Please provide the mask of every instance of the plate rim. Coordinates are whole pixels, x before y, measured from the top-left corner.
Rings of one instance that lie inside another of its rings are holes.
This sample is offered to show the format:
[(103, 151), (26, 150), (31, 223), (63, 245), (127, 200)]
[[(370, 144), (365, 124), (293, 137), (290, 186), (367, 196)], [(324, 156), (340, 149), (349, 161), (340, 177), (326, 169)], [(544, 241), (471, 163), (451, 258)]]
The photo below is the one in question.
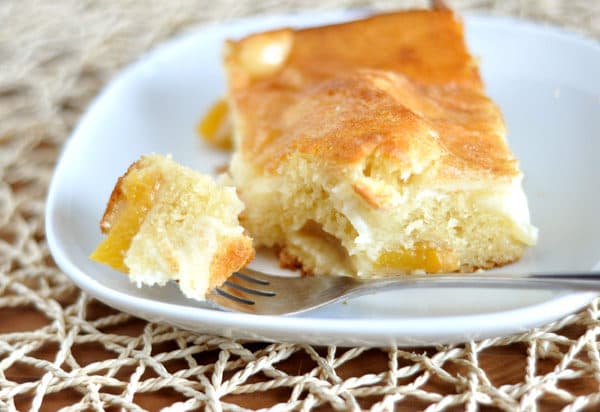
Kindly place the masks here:
[[(206, 323), (216, 321), (224, 327), (245, 325), (250, 330), (259, 329), (301, 337), (303, 332), (329, 332), (338, 337), (355, 338), (358, 334), (385, 345), (391, 336), (402, 334), (417, 335), (426, 339), (432, 339), (441, 335), (466, 335), (457, 330), (457, 324), (476, 326), (480, 336), (505, 336), (511, 325), (503, 324), (500, 320), (520, 318), (524, 330), (555, 320), (585, 306), (598, 295), (592, 292), (562, 292), (542, 302), (513, 309), (477, 314), (460, 315), (362, 319), (344, 318), (323, 318), (276, 316), (263, 316), (217, 311), (219, 310), (158, 301), (149, 298), (133, 296), (112, 288), (90, 277), (70, 259), (55, 228), (56, 207), (62, 175), (68, 174), (69, 157), (76, 153), (75, 146), (85, 138), (85, 126), (107, 94), (124, 82), (150, 60), (156, 58), (178, 44), (185, 42), (212, 30), (230, 30), (241, 25), (257, 24), (266, 19), (278, 20), (315, 16), (315, 12), (304, 12), (258, 15), (197, 26), (159, 44), (125, 66), (109, 81), (101, 89), (89, 104), (64, 144), (60, 155), (57, 160), (48, 191), (45, 215), (45, 232), (50, 252), (60, 269), (79, 287), (92, 296), (109, 305), (136, 316), (132, 308), (140, 308), (146, 314), (172, 319)], [(527, 30), (532, 30), (590, 46), (600, 53), (600, 42), (572, 31), (546, 23), (535, 22), (512, 17), (468, 12), (462, 14), (463, 20), (478, 24), (516, 25)], [(374, 11), (362, 9), (336, 9), (316, 12), (320, 19), (351, 19)], [(512, 328), (508, 333), (519, 333)], [(541, 313), (545, 315), (531, 316), (535, 313)], [(432, 323), (438, 325), (434, 329)]]

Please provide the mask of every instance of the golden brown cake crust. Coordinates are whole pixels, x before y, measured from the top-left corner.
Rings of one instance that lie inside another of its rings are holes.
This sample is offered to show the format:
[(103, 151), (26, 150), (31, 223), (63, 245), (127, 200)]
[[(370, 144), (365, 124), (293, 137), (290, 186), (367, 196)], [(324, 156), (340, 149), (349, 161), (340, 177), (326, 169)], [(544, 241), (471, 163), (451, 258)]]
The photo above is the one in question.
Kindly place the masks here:
[(252, 243), (252, 239), (247, 237), (233, 239), (229, 242), (223, 243), (215, 254), (210, 265), (210, 269), (211, 277), (209, 283), (209, 290), (222, 285), (232, 273), (241, 269), (251, 262), (255, 256), (255, 252)]
[[(151, 162), (147, 156), (143, 156), (131, 164), (123, 175), (118, 178), (112, 191), (100, 222), (101, 233), (106, 234), (109, 232), (112, 225), (118, 217), (125, 198), (123, 191), (124, 182), (127, 176), (131, 174), (134, 170), (143, 168)], [(160, 183), (160, 173), (157, 172), (155, 179), (155, 191)]]
[(464, 270), (503, 264), (519, 257), (526, 246), (535, 243), (536, 231), (530, 224), (527, 203), (521, 185), (522, 176), (505, 140), (505, 127), (499, 108), (486, 96), (475, 60), (467, 51), (461, 22), (448, 9), (381, 14), (350, 23), (298, 30), (284, 29), (258, 34), (227, 43), (225, 57), (234, 132), (235, 151), (229, 170), (247, 207), (244, 222), (258, 245), (281, 248), (280, 263), (319, 273), (365, 276), (387, 276), (391, 274)]
[[(350, 23), (300, 30), (282, 30), (254, 35), (228, 44), (225, 62), (229, 77), (230, 94), (236, 118), (239, 151), (256, 167), (274, 172), (292, 152), (319, 159), (334, 167), (354, 166), (375, 156), (404, 176), (431, 165), (435, 167), (434, 179), (451, 180), (465, 172), (497, 178), (511, 178), (518, 174), (516, 162), (506, 145), (504, 123), (497, 107), (485, 95), (476, 63), (468, 53), (464, 42), (462, 25), (450, 11), (434, 10), (385, 14)], [(280, 61), (266, 68), (252, 61), (252, 56), (264, 56), (265, 48), (279, 46)]]
[(118, 216), (118, 209), (124, 196), (122, 189), (124, 179), (134, 168), (139, 167), (139, 162), (142, 160), (138, 160), (131, 164), (123, 175), (119, 177), (112, 191), (100, 222), (100, 228), (102, 233), (106, 234), (109, 232), (113, 222)]
[[(360, 20), (339, 24), (298, 30), (284, 29), (255, 34), (241, 40), (229, 42), (226, 63), (233, 66), (233, 89), (246, 87), (248, 82), (270, 81), (275, 78), (282, 83), (302, 86), (338, 73), (359, 68), (376, 68), (405, 74), (416, 81), (428, 85), (453, 83), (466, 86), (482, 88), (482, 84), (476, 63), (469, 54), (464, 43), (462, 26), (450, 10), (416, 10), (376, 15)], [(244, 54), (249, 47), (256, 48), (253, 52), (260, 50), (259, 43), (286, 42), (292, 42), (283, 65), (276, 73), (266, 72), (267, 76), (250, 76), (244, 67), (234, 67), (248, 61), (250, 57)]]
[[(168, 190), (171, 196), (191, 194), (187, 201), (208, 202), (212, 199), (204, 196), (217, 197), (223, 201), (234, 201), (225, 195), (225, 187), (220, 188), (209, 178), (179, 165), (170, 159), (157, 155), (146, 155), (130, 165), (125, 174), (118, 179), (112, 191), (100, 224), (102, 232), (108, 234), (118, 225), (123, 212), (129, 207), (133, 208), (138, 218), (138, 228), (128, 230), (127, 236), (137, 236), (142, 225), (151, 209), (168, 206), (169, 197), (160, 190)], [(251, 238), (241, 232), (237, 235), (231, 233), (223, 234), (210, 232), (217, 244), (216, 249), (208, 261), (206, 269), (207, 285), (209, 290), (222, 284), (232, 273), (247, 265), (253, 259), (255, 254)], [(166, 274), (188, 276), (186, 266), (181, 263), (182, 253), (176, 254), (177, 236), (170, 236), (172, 231), (177, 231), (180, 227), (169, 220), (169, 211), (176, 213), (182, 219), (187, 210), (192, 215), (210, 206), (192, 203), (199, 209), (193, 207), (183, 210), (168, 210), (159, 223), (164, 237), (151, 236), (145, 238), (150, 240), (149, 245), (158, 247)], [(121, 256), (118, 269), (128, 272), (132, 270), (123, 259), (130, 250), (132, 240), (122, 243), (113, 243), (110, 248), (123, 248), (117, 251)], [(198, 247), (197, 252), (201, 254), (203, 242), (191, 236), (189, 241), (199, 243), (188, 245), (191, 251)], [(151, 273), (157, 270), (153, 263), (149, 261), (144, 269)], [(227, 217), (223, 216), (225, 224), (230, 224), (229, 220), (233, 219), (237, 222), (237, 215)], [(110, 261), (99, 258), (92, 258), (100, 262), (108, 264), (116, 268)], [(140, 202), (140, 198), (146, 198), (147, 202)], [(168, 238), (164, 245), (159, 243)], [(204, 189), (199, 189), (201, 185), (206, 185)], [(194, 268), (200, 272), (202, 268)]]

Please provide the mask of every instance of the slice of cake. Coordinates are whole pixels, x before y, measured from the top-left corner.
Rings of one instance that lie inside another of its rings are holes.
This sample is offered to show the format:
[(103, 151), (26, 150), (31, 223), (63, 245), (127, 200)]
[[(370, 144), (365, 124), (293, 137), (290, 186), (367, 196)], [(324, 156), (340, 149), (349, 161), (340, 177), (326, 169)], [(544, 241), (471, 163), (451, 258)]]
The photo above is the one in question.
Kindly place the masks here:
[(107, 235), (92, 254), (91, 259), (128, 273), (131, 280), (139, 284), (162, 285), (171, 280), (177, 281), (183, 293), (189, 298), (203, 299), (207, 291), (222, 284), (231, 274), (251, 261), (254, 255), (251, 238), (244, 234), (244, 229), (239, 225), (238, 216), (244, 208), (233, 187), (225, 187), (218, 184), (211, 178), (180, 165), (169, 158), (158, 155), (150, 155), (142, 157), (130, 166), (126, 173), (116, 183), (100, 225), (102, 232)]
[(228, 100), (232, 111), (235, 152), (229, 169), (246, 209), (242, 223), (254, 237), (255, 244), (279, 248), (281, 263), (317, 274), (376, 276), (401, 273), (469, 271), (507, 264), (520, 258), (525, 248), (536, 243), (536, 229), (531, 226), (526, 198), (521, 186), (522, 175), (506, 141), (504, 123), (499, 109), (485, 94), (476, 61), (468, 54), (460, 21), (449, 10), (426, 10), (385, 14), (343, 24), (298, 30), (284, 29), (252, 35), (226, 44), (225, 63), (228, 80)]

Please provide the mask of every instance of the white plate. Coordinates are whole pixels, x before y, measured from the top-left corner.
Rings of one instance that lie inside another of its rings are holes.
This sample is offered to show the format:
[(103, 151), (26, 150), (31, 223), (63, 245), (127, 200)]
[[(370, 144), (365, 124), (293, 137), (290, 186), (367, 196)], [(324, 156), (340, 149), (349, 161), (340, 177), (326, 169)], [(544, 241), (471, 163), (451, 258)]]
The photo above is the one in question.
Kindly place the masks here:
[[(319, 14), (304, 14), (253, 18), (205, 28), (171, 40), (131, 66), (109, 84), (91, 106), (66, 145), (51, 184), (47, 206), (46, 227), (50, 248), (59, 266), (86, 292), (111, 306), (149, 320), (167, 322), (191, 330), (237, 338), (345, 345), (413, 345), (447, 343), (517, 333), (553, 320), (585, 306), (595, 295), (588, 293), (533, 291), (450, 289), (442, 290), (421, 289), (390, 292), (359, 298), (296, 317), (263, 317), (219, 312), (183, 297), (173, 284), (163, 288), (136, 288), (125, 276), (86, 258), (102, 238), (97, 225), (116, 178), (144, 152), (172, 153), (176, 160), (209, 174), (226, 162), (227, 156), (204, 145), (193, 132), (198, 119), (225, 89), (219, 54), (223, 39), (273, 27), (314, 25), (356, 17), (359, 12), (339, 11)], [(539, 245), (528, 251), (521, 261), (504, 269), (511, 272), (532, 271), (591, 270), (600, 266), (600, 183), (600, 47), (596, 42), (552, 28), (504, 18), (467, 16), (466, 25), (469, 47), (480, 58), (488, 91), (503, 109), (509, 128), (509, 140), (524, 169), (533, 222), (540, 228)]]

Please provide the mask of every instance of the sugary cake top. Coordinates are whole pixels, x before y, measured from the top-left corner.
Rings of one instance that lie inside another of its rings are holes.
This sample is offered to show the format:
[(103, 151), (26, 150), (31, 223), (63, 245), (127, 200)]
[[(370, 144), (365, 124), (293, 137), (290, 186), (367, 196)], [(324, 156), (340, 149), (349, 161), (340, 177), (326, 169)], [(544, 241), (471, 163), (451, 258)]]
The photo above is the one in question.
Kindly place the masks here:
[(486, 175), (491, 178), (511, 178), (519, 174), (516, 162), (505, 141), (505, 130), (500, 111), (485, 94), (476, 62), (466, 50), (462, 25), (449, 10), (425, 10), (383, 14), (348, 23), (299, 30), (285, 29), (256, 34), (237, 41), (229, 41), (226, 46), (225, 61), (229, 82), (229, 96), (233, 104), (237, 150), (250, 162), (268, 172), (276, 170), (293, 154), (306, 156), (330, 167), (379, 168), (385, 178), (400, 176), (404, 178), (433, 168), (435, 179), (450, 180)]

